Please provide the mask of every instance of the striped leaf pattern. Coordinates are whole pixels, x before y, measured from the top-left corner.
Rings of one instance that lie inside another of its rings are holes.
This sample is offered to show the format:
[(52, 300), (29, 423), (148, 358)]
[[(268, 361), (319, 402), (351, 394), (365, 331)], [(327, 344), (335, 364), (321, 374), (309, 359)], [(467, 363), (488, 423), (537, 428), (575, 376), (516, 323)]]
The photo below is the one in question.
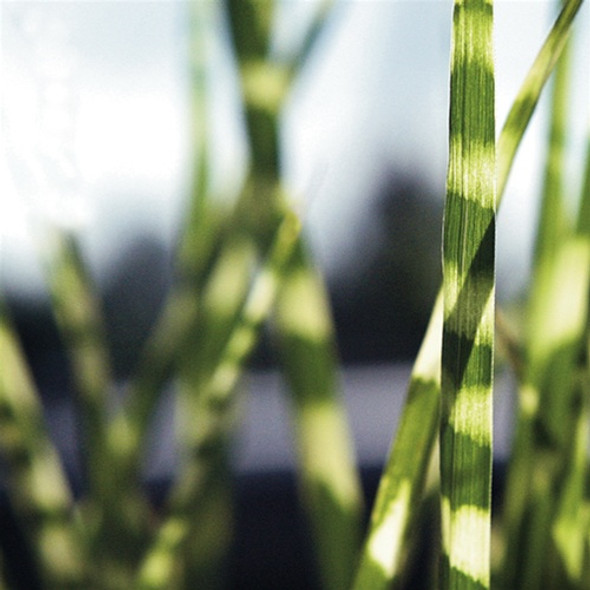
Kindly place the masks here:
[(300, 241), (286, 270), (275, 308), (275, 322), (282, 369), (292, 395), (294, 432), (298, 455), (298, 486), (302, 501), (309, 515), (310, 526), (316, 548), (320, 578), (324, 590), (337, 590), (350, 587), (361, 537), (362, 501), (360, 483), (355, 467), (354, 452), (338, 384), (334, 329), (322, 277), (311, 262), (304, 244)]
[[(349, 586), (360, 541), (362, 493), (350, 442), (351, 438), (338, 385), (335, 335), (327, 297), (321, 277), (314, 266), (303, 239), (299, 239), (294, 254), (283, 275), (274, 317), (281, 367), (289, 387), (298, 453), (297, 479), (302, 504), (310, 525), (322, 587), (338, 589)], [(329, 1), (322, 2), (298, 50), (289, 59), (279, 59), (271, 49), (271, 23), (279, 3), (268, 0), (226, 0), (226, 7), (238, 62), (246, 127), (251, 153), (250, 171), (244, 190), (245, 218), (252, 220), (253, 233), (259, 244), (263, 244), (270, 228), (277, 222), (272, 218), (284, 197), (280, 166), (281, 147), (279, 135), (281, 112), (295, 76), (305, 62), (321, 30), (320, 25), (331, 4)]]
[(442, 588), (488, 588), (491, 516), (492, 406), (492, 379), (494, 332), (495, 161), (494, 86), (493, 45), (492, 39), (493, 3), (487, 0), (457, 0), (455, 4), (451, 57), (450, 149), (443, 233), (443, 287), (444, 309), (441, 382), (441, 430), (440, 434), (443, 553), (441, 567)]
[[(423, 436), (431, 424), (436, 424), (438, 417), (440, 386), (440, 351), (442, 315), (442, 288), (431, 316), (430, 323), (415, 361), (399, 426), (379, 487), (355, 582), (355, 589), (385, 590), (398, 583), (404, 572), (404, 542), (412, 528), (419, 510), (426, 470), (434, 448), (434, 437)], [(497, 198), (499, 206), (518, 149), (546, 83), (562, 50), (574, 19), (583, 0), (571, 0), (563, 8), (521, 86), (505, 122), (497, 142)]]
[(441, 355), (440, 346), (442, 331), (442, 293), (439, 293), (423, 342), (413, 368), (406, 400), (395, 440), (380, 483), (354, 586), (354, 590), (387, 590), (402, 577), (405, 540), (420, 503), (429, 461), (432, 455), (436, 438), (439, 414)]
[[(269, 0), (225, 0), (236, 56), (251, 163), (236, 207), (212, 200), (209, 170), (204, 35), (217, 8), (207, 3), (194, 4), (200, 25), (194, 30), (195, 184), (177, 262), (177, 280), (128, 390), (125, 405), (110, 419), (112, 380), (98, 299), (74, 236), (57, 233), (47, 261), (53, 308), (68, 351), (83, 432), (88, 489), (82, 502), (76, 504), (45, 426), (40, 402), (15, 332), (0, 302), (0, 447), (10, 500), (38, 566), (40, 583), (49, 588), (148, 588), (217, 587), (221, 580), (219, 569), (230, 542), (231, 506), (227, 476), (226, 442), (231, 434), (235, 391), (245, 363), (272, 309), (283, 352), (282, 367), (291, 386), (302, 500), (309, 515), (323, 588), (347, 588), (356, 559), (361, 497), (343, 408), (338, 393), (333, 331), (323, 285), (304, 248), (298, 219), (286, 205), (280, 167), (280, 112), (293, 82), (319, 34), (330, 0), (323, 1), (296, 55), (282, 58), (270, 51), (276, 1)], [(416, 529), (418, 511), (426, 512), (440, 436), (442, 537), (441, 588), (488, 588), (490, 583), (490, 513), (495, 214), (518, 146), (582, 0), (564, 0), (563, 9), (519, 93), (494, 150), (494, 78), (492, 52), (493, 0), (455, 0), (451, 74), (450, 155), (443, 249), (444, 283), (413, 371), (397, 437), (381, 483), (354, 588), (375, 590), (403, 586), (402, 567)], [(589, 420), (590, 155), (577, 220), (563, 203), (562, 122), (556, 116), (566, 109), (556, 100), (538, 252), (521, 352), (516, 341), (515, 356), (520, 366), (520, 416), (499, 536), (505, 544), (495, 573), (504, 575), (502, 588), (590, 588), (590, 499), (587, 485)], [(157, 520), (140, 486), (143, 442), (165, 381), (179, 375), (186, 429), (179, 428), (184, 468)], [(0, 559), (0, 589), (9, 566), (9, 554)]]

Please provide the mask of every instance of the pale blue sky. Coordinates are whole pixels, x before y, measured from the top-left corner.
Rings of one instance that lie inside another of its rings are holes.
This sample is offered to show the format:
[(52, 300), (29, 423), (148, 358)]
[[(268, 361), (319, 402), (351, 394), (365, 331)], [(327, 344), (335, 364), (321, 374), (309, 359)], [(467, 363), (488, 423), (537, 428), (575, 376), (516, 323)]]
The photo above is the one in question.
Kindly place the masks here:
[[(30, 234), (26, 229), (27, 210), (45, 214), (80, 227), (96, 271), (103, 274), (124, 245), (125, 235), (142, 227), (170, 244), (187, 191), (189, 150), (186, 63), (186, 5), (182, 2), (79, 2), (2, 2), (1, 64), (2, 68), (2, 128), (0, 221), (2, 278), (11, 288), (28, 289), (39, 283), (39, 272), (33, 261)], [(377, 181), (381, 160), (404, 170), (417, 170), (442, 200), (445, 178), (450, 1), (341, 0), (338, 4), (313, 62), (297, 85), (285, 114), (286, 175), (295, 195), (311, 200), (305, 210), (313, 245), (325, 269), (332, 274), (356, 253), (355, 227), (369, 213), (365, 197)], [(499, 227), (498, 249), (501, 292), (510, 293), (521, 283), (528, 261), (542, 137), (538, 123), (530, 129), (503, 206)], [(549, 27), (553, 4), (541, 1), (519, 2), (501, 0), (496, 3), (498, 129), (522, 79)], [(230, 187), (235, 186), (246, 157), (236, 112), (235, 85), (222, 39), (216, 46), (220, 65), (215, 70), (217, 174)], [(581, 120), (587, 118), (589, 49), (586, 37), (575, 77), (586, 91), (581, 93)], [(286, 32), (296, 31), (296, 22), (314, 2), (287, 2)], [(52, 146), (64, 155), (58, 163), (52, 155)], [(585, 125), (578, 125), (578, 142), (585, 136)], [(590, 29), (587, 6), (581, 24)]]

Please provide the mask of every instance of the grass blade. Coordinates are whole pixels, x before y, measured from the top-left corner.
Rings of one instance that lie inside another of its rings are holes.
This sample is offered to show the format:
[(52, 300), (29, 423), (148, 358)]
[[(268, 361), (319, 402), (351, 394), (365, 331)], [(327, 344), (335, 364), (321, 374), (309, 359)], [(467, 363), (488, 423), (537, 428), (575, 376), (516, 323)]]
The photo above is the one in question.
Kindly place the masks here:
[(288, 213), (280, 227), (268, 258), (255, 279), (244, 307), (234, 326), (226, 345), (207, 382), (202, 384), (195, 401), (198, 405), (198, 412), (192, 414), (199, 422), (192, 425), (189, 444), (186, 452), (189, 462), (171, 493), (169, 512), (146, 556), (140, 569), (137, 588), (148, 589), (162, 588), (171, 574), (177, 567), (181, 547), (185, 545), (194, 527), (199, 526), (199, 522), (188, 518), (207, 492), (219, 466), (218, 452), (225, 447), (231, 426), (231, 415), (228, 411), (245, 362), (255, 345), (262, 324), (269, 314), (278, 291), (282, 274), (298, 239), (300, 228), (299, 221), (293, 213)]
[(0, 356), (2, 363), (0, 374), (0, 448), (3, 460), (8, 468), (8, 489), (12, 504), (19, 518), (40, 570), (40, 577), (49, 589), (78, 588), (83, 584), (84, 576), (83, 548), (80, 544), (73, 518), (73, 500), (58, 455), (46, 430), (40, 401), (19, 345), (2, 303), (0, 301)]
[[(349, 436), (343, 407), (335, 388), (337, 379), (333, 354), (335, 347), (333, 331), (330, 327), (314, 345), (313, 370), (308, 366), (309, 354), (293, 347), (294, 330), (287, 326), (285, 306), (281, 305), (277, 315), (279, 330), (284, 339), (286, 353), (283, 366), (290, 382), (293, 397), (294, 421), (299, 427), (300, 462), (299, 471), (305, 507), (315, 535), (321, 577), (329, 587), (338, 588), (348, 584), (352, 569), (352, 555), (356, 552), (358, 531), (360, 527), (360, 487), (347, 440)], [(322, 6), (294, 60), (274, 59), (270, 51), (270, 25), (275, 4), (268, 0), (228, 0), (227, 5), (234, 45), (238, 59), (247, 130), (251, 153), (251, 170), (246, 186), (252, 196), (244, 201), (246, 217), (253, 219), (254, 235), (262, 252), (268, 235), (276, 223), (276, 211), (282, 197), (281, 174), (279, 163), (280, 145), (279, 136), (280, 112), (293, 78), (319, 33), (319, 24), (329, 4)], [(286, 286), (281, 298), (283, 303), (293, 288), (300, 288), (299, 277), (306, 276), (300, 295), (313, 303), (314, 308), (306, 310), (326, 325), (329, 320), (322, 312), (329, 307), (308, 256), (302, 256), (304, 245), (298, 244), (296, 261), (284, 278)], [(324, 441), (327, 433), (317, 429), (320, 404), (323, 425), (328, 424), (335, 439), (330, 464), (319, 480), (317, 452), (313, 458), (309, 450), (319, 437)], [(317, 379), (312, 387), (307, 380), (293, 378), (295, 372), (314, 374)], [(334, 530), (340, 531), (339, 539), (335, 541)]]
[(56, 229), (54, 237), (54, 254), (48, 262), (48, 275), (54, 313), (69, 355), (76, 393), (74, 400), (80, 416), (86, 464), (86, 475), (91, 496), (98, 501), (105, 493), (108, 482), (108, 470), (104, 452), (108, 400), (111, 384), (111, 373), (104, 324), (96, 291), (74, 237)]
[[(589, 558), (588, 551), (587, 538), (590, 525), (590, 512), (585, 495), (585, 490), (588, 473), (588, 465), (587, 452), (590, 429), (590, 413), (587, 399), (588, 391), (581, 391), (577, 393), (581, 402), (581, 410), (575, 420), (572, 438), (571, 460), (567, 466), (563, 481), (563, 486), (559, 496), (556, 514), (552, 528), (552, 535), (555, 545), (561, 556), (564, 569), (571, 585), (581, 588), (587, 587), (583, 583), (584, 562)], [(584, 386), (580, 383), (576, 383), (573, 387), (580, 388)]]
[(577, 232), (588, 239), (590, 239), (590, 112), (589, 115), (589, 122), (587, 134), (585, 172), (582, 187), (580, 204), (577, 219)]
[(495, 245), (495, 123), (494, 118), (493, 3), (485, 0), (457, 0), (455, 4), (451, 55), (450, 142), (449, 166), (443, 228), (443, 287), (444, 315), (442, 344), (440, 454), (441, 473), (443, 556), (441, 567), (442, 589), (489, 588), (490, 575), (492, 431), (492, 386), (494, 335)]
[(565, 143), (567, 130), (568, 100), (570, 94), (571, 44), (568, 39), (563, 50), (554, 73), (550, 112), (549, 149), (546, 159), (542, 198), (535, 245), (533, 266), (537, 267), (550, 259), (562, 240), (571, 231), (565, 199), (564, 186)]
[(178, 363), (180, 352), (188, 346), (189, 336), (196, 330), (201, 310), (200, 295), (220, 245), (227, 233), (226, 213), (221, 205), (212, 199), (209, 183), (208, 112), (207, 92), (208, 88), (207, 65), (210, 54), (210, 32), (213, 6), (209, 3), (197, 2), (190, 5), (190, 55), (192, 135), (194, 164), (192, 190), (176, 255), (176, 279), (165, 301), (156, 323), (140, 356), (138, 364), (126, 388), (124, 403), (109, 424), (107, 442), (103, 451), (110, 464), (110, 494), (103, 508), (104, 514), (97, 536), (103, 539), (122, 522), (126, 522), (125, 531), (139, 533), (141, 541), (132, 540), (127, 545), (147, 546), (150, 531), (145, 528), (150, 510), (142, 493), (141, 480), (142, 449), (151, 420), (165, 384), (171, 378)]
[[(566, 521), (564, 510), (574, 512), (573, 500), (581, 501), (580, 478), (584, 478), (577, 450), (585, 429), (580, 422), (579, 408), (584, 406), (580, 387), (575, 376), (587, 322), (590, 264), (590, 248), (586, 238), (577, 235), (567, 214), (563, 191), (564, 175), (563, 147), (567, 109), (564, 101), (569, 92), (567, 51), (558, 63), (554, 87), (545, 180), (534, 260), (531, 292), (528, 306), (525, 337), (526, 363), (519, 389), (519, 408), (515, 442), (507, 480), (505, 519), (508, 542), (505, 567), (505, 584), (532, 589), (540, 586), (561, 585), (559, 580), (549, 581), (546, 575), (547, 563), (556, 558), (550, 530), (559, 531), (558, 539), (567, 568), (571, 571), (573, 562), (582, 558), (573, 556), (571, 549), (577, 534)], [(558, 528), (555, 522), (560, 496), (563, 516)], [(531, 540), (526, 543), (519, 542), (523, 537)], [(569, 531), (565, 544), (564, 529)]]
[(504, 124), (497, 142), (497, 190), (498, 200), (502, 198), (516, 152), (538, 103), (541, 93), (559, 58), (567, 41), (572, 23), (584, 0), (568, 0), (564, 5), (549, 34), (521, 86)]
[[(422, 485), (419, 480), (426, 472), (434, 444), (434, 437), (414, 447), (416, 429), (411, 426), (412, 422), (429, 425), (438, 419), (438, 409), (440, 389), (439, 369), (433, 368), (431, 359), (440, 358), (440, 333), (433, 327), (442, 324), (442, 304), (437, 303), (433, 309), (430, 322), (412, 372), (405, 405), (379, 488), (355, 584), (355, 590), (372, 589), (387, 589), (401, 575), (404, 545), (400, 540), (405, 539), (415, 517), (422, 491)], [(563, 48), (573, 21), (583, 0), (570, 0), (563, 8), (520, 88), (497, 141), (497, 198), (500, 205), (515, 155), (537, 105), (542, 91)], [(415, 449), (412, 463), (404, 459), (409, 448)], [(384, 520), (385, 515), (397, 515), (386, 524)], [(441, 300), (443, 293), (439, 293), (437, 302)], [(419, 413), (412, 410), (422, 408)]]
[(317, 552), (323, 588), (336, 590), (350, 586), (360, 543), (362, 507), (359, 480), (342, 401), (338, 389), (334, 330), (323, 283), (310, 262), (303, 245), (299, 243), (282, 283), (275, 314), (275, 324), (279, 343), (280, 363), (292, 394), (293, 414), (298, 455), (299, 486), (303, 503), (308, 513)]
[[(557, 252), (552, 254), (551, 263), (543, 266), (543, 272), (537, 275), (529, 313), (530, 322), (527, 337), (527, 349), (530, 353), (519, 392), (519, 411), (515, 443), (507, 481), (505, 526), (508, 540), (505, 569), (505, 583), (521, 588), (549, 587), (543, 568), (552, 553), (550, 533), (557, 506), (558, 491), (564, 489), (564, 478), (575, 461), (579, 415), (582, 404), (580, 388), (577, 383), (577, 364), (587, 327), (590, 251), (587, 241), (574, 236), (563, 242)], [(519, 543), (522, 534), (531, 542)]]
[(372, 511), (369, 531), (365, 541), (360, 564), (354, 584), (354, 590), (389, 589), (402, 573), (402, 561), (405, 539), (421, 498), (429, 462), (436, 438), (439, 419), (441, 350), (443, 311), (442, 293), (439, 293), (424, 339), (413, 368), (406, 400), (396, 436), (380, 482), (375, 504)]

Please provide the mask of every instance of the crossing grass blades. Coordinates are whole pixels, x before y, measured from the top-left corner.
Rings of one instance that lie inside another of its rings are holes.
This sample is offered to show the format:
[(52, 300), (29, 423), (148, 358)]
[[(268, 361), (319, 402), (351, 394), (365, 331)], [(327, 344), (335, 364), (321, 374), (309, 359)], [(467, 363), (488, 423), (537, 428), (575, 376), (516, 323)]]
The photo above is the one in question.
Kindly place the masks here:
[[(228, 0), (221, 6), (207, 2), (190, 3), (192, 100), (194, 125), (194, 184), (176, 257), (175, 280), (115, 415), (110, 399), (114, 384), (99, 299), (75, 236), (52, 227), (45, 267), (56, 321), (68, 350), (76, 392), (75, 407), (83, 426), (86, 484), (83, 497), (75, 499), (44, 422), (40, 399), (5, 303), (0, 312), (0, 446), (9, 501), (43, 589), (167, 589), (223, 587), (223, 567), (232, 538), (228, 451), (241, 374), (266, 322), (272, 325), (291, 402), (297, 444), (299, 497), (310, 522), (321, 588), (367, 590), (407, 587), (420, 521), (426, 516), (434, 521), (433, 558), (422, 566), (432, 587), (444, 589), (584, 589), (590, 587), (590, 500), (588, 447), (590, 379), (590, 133), (574, 209), (566, 195), (564, 142), (573, 121), (590, 114), (570, 112), (571, 95), (578, 90), (569, 76), (571, 34), (589, 34), (572, 28), (582, 0), (564, 1), (498, 135), (495, 121), (494, 8), (492, 0), (456, 0), (448, 21), (452, 31), (450, 70), (449, 159), (443, 230), (443, 283), (409, 381), (406, 399), (373, 507), (364, 507), (352, 442), (338, 384), (334, 330), (323, 280), (312, 260), (281, 174), (280, 114), (291, 89), (329, 14), (330, 2), (321, 3), (297, 52), (279, 59), (271, 51), (274, 2), (258, 0)], [(495, 303), (495, 222), (515, 155), (545, 86), (551, 101), (544, 179), (531, 282), (517, 309), (504, 310)], [(213, 21), (224, 10), (239, 83), (250, 164), (236, 199), (218, 199), (211, 178), (209, 56)], [(155, 512), (142, 485), (141, 466), (147, 431), (164, 387), (172, 378), (176, 384), (181, 417), (176, 434), (181, 451), (179, 472), (162, 507)], [(510, 367), (517, 382), (515, 431), (501, 503), (492, 515), (492, 421), (494, 358)], [(10, 588), (10, 555), (3, 555), (0, 588)], [(370, 523), (363, 531), (363, 514), (370, 508)]]

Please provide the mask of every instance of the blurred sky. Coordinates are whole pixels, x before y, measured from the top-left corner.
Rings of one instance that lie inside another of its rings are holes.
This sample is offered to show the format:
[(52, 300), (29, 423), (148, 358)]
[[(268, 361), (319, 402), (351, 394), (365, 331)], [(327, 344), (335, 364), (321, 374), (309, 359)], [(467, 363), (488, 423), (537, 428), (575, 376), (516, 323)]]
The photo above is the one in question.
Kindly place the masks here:
[[(40, 237), (45, 219), (78, 228), (96, 274), (103, 277), (131, 235), (147, 230), (171, 246), (190, 184), (190, 142), (187, 3), (168, 1), (1, 2), (1, 87), (0, 206), (0, 276), (5, 289), (33, 295), (41, 283), (32, 236)], [(331, 277), (355, 261), (358, 228), (371, 212), (366, 200), (387, 168), (417, 174), (443, 200), (446, 165), (449, 42), (452, 4), (448, 0), (339, 0), (310, 62), (295, 87), (284, 116), (285, 174), (295, 196), (306, 203), (303, 209), (317, 256)], [(499, 293), (504, 297), (515, 293), (526, 278), (543, 150), (543, 116), (538, 116), (527, 135), (502, 207), (498, 240)], [(519, 85), (549, 29), (555, 9), (553, 1), (496, 1), (497, 126), (499, 130)], [(215, 173), (223, 189), (236, 189), (246, 157), (238, 110), (236, 86), (221, 17), (211, 29), (214, 38), (213, 125), (215, 133)], [(586, 132), (590, 99), (588, 34), (578, 48), (574, 79), (583, 91), (577, 93), (574, 147), (580, 155)], [(316, 2), (286, 0), (277, 22), (277, 46), (283, 49), (295, 43)], [(580, 31), (590, 30), (589, 10), (586, 5), (577, 26)], [(582, 158), (572, 158), (572, 179)]]

